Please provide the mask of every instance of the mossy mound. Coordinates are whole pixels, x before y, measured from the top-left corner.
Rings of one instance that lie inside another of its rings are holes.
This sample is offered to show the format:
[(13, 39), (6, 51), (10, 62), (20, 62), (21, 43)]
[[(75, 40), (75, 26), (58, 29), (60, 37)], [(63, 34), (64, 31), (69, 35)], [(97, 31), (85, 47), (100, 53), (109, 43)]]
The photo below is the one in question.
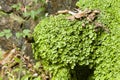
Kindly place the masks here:
[[(107, 27), (110, 29), (110, 33), (105, 33), (107, 32), (101, 31), (95, 32), (94, 28), (96, 27), (91, 23), (86, 25), (86, 27), (82, 27), (82, 23), (86, 21), (84, 20), (80, 21), (76, 20), (74, 21), (70, 21), (65, 18), (68, 15), (63, 15), (53, 16), (46, 18), (39, 23), (36, 27), (33, 34), (35, 41), (33, 45), (34, 55), (35, 53), (35, 58), (38, 60), (42, 60), (44, 67), (45, 68), (50, 71), (53, 75), (53, 80), (79, 80), (79, 79), (84, 80), (88, 79), (89, 80), (119, 80), (120, 76), (120, 61), (119, 63), (120, 57), (120, 49), (119, 51), (120, 45), (120, 13), (120, 6), (119, 4), (120, 0), (96, 0), (90, 1), (92, 0), (87, 0), (83, 1), (81, 0), (76, 4), (82, 8), (99, 9), (101, 12), (100, 16), (97, 21), (101, 22)], [(86, 70), (81, 72), (82, 73), (76, 73), (74, 70), (79, 68), (75, 68), (78, 64), (81, 69), (86, 66), (95, 70), (93, 74), (89, 73), (87, 77), (89, 77), (84, 79), (85, 76), (82, 75), (78, 78), (77, 75), (86, 72)], [(69, 74), (73, 74), (75, 76), (73, 76)]]
[(66, 19), (66, 15), (60, 15), (56, 16), (52, 16), (41, 21), (36, 27), (33, 34), (34, 34), (35, 43), (33, 45), (34, 52), (36, 60), (37, 59), (41, 59), (44, 65), (48, 70), (53, 71), (53, 75), (58, 75), (56, 74), (58, 70), (58, 69), (65, 68), (67, 68), (69, 72), (69, 69), (74, 69), (74, 67), (78, 64), (82, 66), (85, 65), (89, 65), (93, 66), (94, 59), (93, 61), (92, 56), (93, 55), (95, 50), (96, 50), (98, 45), (100, 44), (98, 40), (98, 36), (102, 34), (101, 33), (100, 31), (96, 33), (94, 28), (95, 28), (93, 24), (86, 24), (86, 26), (84, 27), (82, 27), (82, 23), (86, 20), (80, 21), (76, 20), (74, 21), (70, 21)]

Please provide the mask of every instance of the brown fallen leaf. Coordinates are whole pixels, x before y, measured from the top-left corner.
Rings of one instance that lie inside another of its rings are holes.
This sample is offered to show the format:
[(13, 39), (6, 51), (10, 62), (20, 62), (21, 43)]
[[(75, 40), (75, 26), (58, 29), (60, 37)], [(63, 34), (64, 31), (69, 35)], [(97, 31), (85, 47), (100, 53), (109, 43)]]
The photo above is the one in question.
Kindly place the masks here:
[(76, 11), (65, 10), (61, 10), (56, 13), (61, 14), (67, 13), (73, 15), (66, 18), (72, 21), (76, 19), (83, 20), (81, 19), (88, 18), (86, 19), (90, 22), (94, 21), (97, 16), (98, 13), (99, 15), (100, 11), (98, 10), (94, 10), (86, 9), (83, 11), (79, 9), (74, 9), (77, 11), (75, 12)]
[(99, 15), (100, 11), (96, 10), (92, 11), (87, 17), (87, 20), (90, 22), (94, 21), (97, 16), (98, 13)]
[(93, 11), (91, 10), (87, 8), (86, 8), (83, 12), (87, 14), (89, 14)]
[(75, 16), (74, 14), (75, 18), (80, 19), (84, 18), (88, 15), (86, 13), (82, 12), (81, 13), (77, 13)]
[(74, 16), (70, 16), (65, 19), (67, 19), (73, 21), (75, 20), (75, 17)]
[(14, 57), (14, 53), (16, 52), (16, 49), (13, 49), (9, 52), (5, 53), (1, 56), (3, 56), (3, 58), (0, 62), (1, 65), (3, 65), (9, 62), (11, 59), (12, 58)]
[(100, 22), (96, 22), (94, 23), (95, 27), (95, 31), (98, 32), (99, 29), (101, 29), (106, 32), (109, 33), (110, 33), (110, 30), (101, 23)]
[(94, 21), (96, 17), (95, 15), (97, 14), (93, 13), (90, 13), (92, 14), (88, 15), (87, 20), (90, 22)]

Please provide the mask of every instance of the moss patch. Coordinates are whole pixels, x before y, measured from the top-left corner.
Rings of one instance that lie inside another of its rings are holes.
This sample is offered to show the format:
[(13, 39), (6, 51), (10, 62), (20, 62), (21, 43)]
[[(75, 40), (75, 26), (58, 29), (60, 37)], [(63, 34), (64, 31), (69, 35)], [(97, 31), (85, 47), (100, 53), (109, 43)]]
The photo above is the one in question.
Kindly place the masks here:
[[(86, 21), (85, 20), (81, 21), (76, 20), (74, 21), (70, 21), (65, 19), (66, 15), (51, 16), (41, 21), (36, 27), (33, 34), (35, 41), (33, 45), (34, 53), (36, 59), (38, 60), (42, 60), (45, 69), (49, 70), (53, 75), (53, 80), (60, 80), (58, 79), (65, 80), (77, 80), (77, 79), (76, 75), (80, 73), (76, 73), (73, 71), (80, 68), (80, 71), (84, 66), (88, 66), (86, 71), (87, 71), (92, 68), (93, 70), (94, 68), (94, 73), (93, 75), (90, 73), (87, 79), (90, 80), (119, 80), (120, 76), (120, 49), (119, 51), (120, 45), (120, 13), (120, 6), (119, 4), (120, 0), (91, 0), (80, 0), (77, 4), (79, 7), (83, 9), (88, 8), (93, 9), (97, 9), (101, 11), (101, 13), (97, 21), (101, 22), (107, 27), (110, 29), (110, 33), (106, 33), (102, 31), (96, 32), (95, 32), (94, 28), (96, 27), (91, 23), (86, 25), (86, 27), (82, 28), (82, 23)], [(65, 76), (60, 74), (62, 73), (62, 72), (67, 74)], [(72, 77), (70, 74), (75, 74), (73, 73), (77, 74)], [(75, 68), (78, 64), (80, 67)], [(78, 78), (82, 80), (82, 76)]]
[(120, 45), (120, 34), (119, 36), (120, 32), (120, 6), (119, 4), (120, 0), (91, 0), (93, 1), (89, 0), (84, 0), (86, 1), (81, 0), (76, 4), (79, 6), (84, 9), (85, 8), (87, 7), (93, 9), (97, 9), (101, 10), (101, 16), (99, 20), (105, 24), (109, 27), (111, 32), (109, 36), (105, 38), (103, 38), (103, 35), (100, 39), (102, 42), (101, 46), (99, 46), (94, 55), (94, 56), (96, 60), (95, 63), (96, 61), (97, 66), (95, 68), (94, 75), (93, 79), (96, 80), (119, 80), (120, 76), (120, 61), (119, 63), (120, 57), (120, 49), (119, 51)]

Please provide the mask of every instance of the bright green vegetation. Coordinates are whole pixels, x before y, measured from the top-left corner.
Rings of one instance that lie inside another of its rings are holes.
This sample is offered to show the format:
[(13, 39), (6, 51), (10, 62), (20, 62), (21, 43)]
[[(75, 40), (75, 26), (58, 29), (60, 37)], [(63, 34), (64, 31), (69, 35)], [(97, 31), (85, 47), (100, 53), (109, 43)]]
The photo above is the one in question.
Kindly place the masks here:
[[(74, 20), (76, 21), (70, 21), (65, 19), (66, 15), (59, 15), (54, 17), (52, 16), (41, 21), (36, 27), (33, 34), (35, 41), (34, 45), (33, 43), (33, 48), (35, 57), (37, 60), (41, 60), (43, 64), (45, 69), (50, 71), (53, 75), (53, 76), (52, 80), (103, 80), (119, 80), (120, 78), (120, 49), (119, 51), (120, 45), (120, 6), (119, 4), (120, 0), (80, 0), (77, 4), (80, 8), (85, 9), (83, 8), (98, 9), (102, 12), (97, 20), (97, 21), (101, 22), (107, 27), (110, 29), (110, 33), (106, 33), (105, 31), (101, 31), (95, 32), (94, 27), (96, 27), (92, 24), (87, 24), (85, 28), (82, 27), (82, 23), (85, 21), (80, 21)], [(85, 74), (91, 70), (92, 72), (93, 73)], [(78, 69), (79, 70), (81, 71), (79, 73)]]
[[(13, 35), (10, 29), (4, 29), (4, 30), (0, 32), (0, 37), (6, 37), (4, 38), (8, 39)], [(29, 36), (30, 36), (30, 30), (28, 29), (24, 29), (22, 32), (18, 32), (15, 34), (18, 39), (22, 37)]]
[(6, 15), (6, 13), (4, 13), (4, 12), (0, 10), (0, 19), (1, 17)]
[[(30, 17), (35, 20), (39, 14), (39, 17), (41, 13), (43, 15), (42, 11), (43, 12), (44, 11), (44, 7), (40, 6), (38, 7), (41, 7), (36, 9), (35, 7), (35, 4), (36, 6), (38, 2), (39, 4), (40, 5), (44, 5), (45, 3), (45, 1), (43, 0), (35, 0), (31, 1), (34, 5), (32, 5), (33, 7), (35, 8), (31, 10), (30, 6), (31, 8), (31, 5), (28, 5), (25, 6), (26, 10), (25, 12), (24, 9), (22, 13), (23, 17)], [(17, 10), (17, 11), (21, 11), (22, 4), (20, 3), (18, 3), (11, 6), (11, 7)]]
[[(76, 21), (70, 21), (65, 19), (66, 16), (64, 15), (59, 15), (54, 17), (52, 16), (41, 21), (35, 29), (33, 35), (34, 33), (35, 44), (33, 44), (33, 48), (35, 53), (35, 58), (39, 60), (42, 60), (43, 63), (45, 68), (53, 73), (53, 80), (68, 80), (70, 77), (70, 73), (75, 72), (73, 71), (71, 72), (71, 70), (77, 65), (84, 66), (90, 65), (90, 67), (92, 67), (94, 63), (94, 61), (92, 58), (92, 56), (96, 50), (99, 44), (100, 46), (101, 42), (102, 41), (97, 41), (99, 40), (99, 36), (102, 35), (100, 31), (96, 33), (94, 28), (93, 24), (87, 24), (85, 28), (82, 27), (82, 25), (83, 21), (79, 21), (75, 20)], [(64, 76), (63, 74), (64, 72)]]
[(120, 78), (120, 49), (119, 50), (120, 46), (120, 6), (119, 4), (120, 0), (91, 0), (93, 1), (89, 0), (80, 0), (77, 5), (82, 8), (86, 8), (87, 7), (93, 9), (97, 9), (101, 10), (101, 16), (99, 20), (105, 24), (106, 24), (107, 27), (109, 27), (111, 32), (109, 36), (105, 39), (101, 38), (104, 36), (101, 36), (100, 40), (103, 41), (101, 45), (101, 47), (100, 45), (94, 54), (96, 64), (97, 64), (95, 68), (94, 75), (94, 79), (97, 80), (119, 80)]

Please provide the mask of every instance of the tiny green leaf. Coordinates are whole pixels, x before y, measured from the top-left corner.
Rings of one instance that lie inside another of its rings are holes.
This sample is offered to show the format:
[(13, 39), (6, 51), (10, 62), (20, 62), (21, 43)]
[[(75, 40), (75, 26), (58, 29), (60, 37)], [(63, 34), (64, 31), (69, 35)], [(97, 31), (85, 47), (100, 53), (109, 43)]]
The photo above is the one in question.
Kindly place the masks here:
[(4, 32), (0, 32), (0, 37), (2, 37), (6, 34)]
[(12, 33), (8, 33), (6, 34), (5, 35), (5, 36), (7, 39), (11, 37), (12, 35)]
[(19, 63), (22, 61), (18, 58), (14, 58), (15, 61)]
[(28, 29), (24, 29), (23, 32), (23, 36), (29, 35), (30, 34), (30, 30)]
[(6, 33), (11, 33), (11, 30), (9, 29), (4, 29), (3, 32)]
[(15, 10), (20, 10), (21, 6), (21, 3), (17, 3), (19, 4), (15, 4), (10, 7), (17, 9)]
[(18, 38), (22, 37), (23, 34), (19, 32), (17, 32), (16, 35), (17, 39)]

